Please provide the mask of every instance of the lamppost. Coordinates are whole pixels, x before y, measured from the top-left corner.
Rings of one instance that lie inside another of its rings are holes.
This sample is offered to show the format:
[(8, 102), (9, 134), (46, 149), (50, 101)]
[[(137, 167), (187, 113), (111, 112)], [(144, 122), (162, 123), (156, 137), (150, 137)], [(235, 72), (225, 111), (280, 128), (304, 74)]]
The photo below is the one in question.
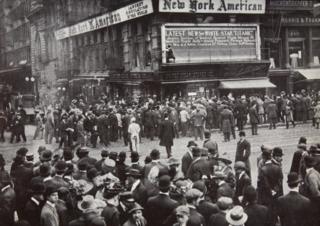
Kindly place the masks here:
[(32, 86), (32, 94), (35, 96), (36, 100), (36, 104), (39, 104), (39, 101), (38, 86), (36, 77), (32, 76), (27, 76), (26, 75), (25, 80), (28, 84), (30, 82)]

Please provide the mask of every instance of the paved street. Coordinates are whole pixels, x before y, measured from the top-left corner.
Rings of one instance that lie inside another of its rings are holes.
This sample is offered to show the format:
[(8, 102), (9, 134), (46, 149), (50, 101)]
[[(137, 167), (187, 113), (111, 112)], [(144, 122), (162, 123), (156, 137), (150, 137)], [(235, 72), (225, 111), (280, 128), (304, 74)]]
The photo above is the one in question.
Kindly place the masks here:
[[(309, 122), (309, 124), (301, 124), (288, 130), (283, 127), (279, 127), (275, 130), (270, 130), (266, 128), (260, 128), (258, 132), (258, 136), (250, 136), (250, 130), (246, 130), (247, 134), (247, 139), (252, 145), (252, 150), (251, 161), (253, 180), (254, 185), (256, 185), (257, 170), (256, 163), (256, 159), (260, 152), (260, 146), (264, 144), (272, 147), (279, 146), (284, 150), (283, 170), (285, 179), (291, 165), (291, 161), (293, 153), (296, 149), (297, 143), (300, 137), (303, 136), (307, 137), (308, 141), (308, 145), (320, 142), (320, 130), (314, 129)], [(33, 126), (27, 126), (27, 136), (28, 140), (25, 144), (21, 143), (17, 144), (1, 143), (0, 146), (0, 151), (8, 161), (8, 166), (11, 163), (17, 149), (23, 145), (25, 145), (29, 150), (34, 152), (37, 160), (36, 152), (39, 145), (44, 145), (44, 140), (30, 141), (33, 134), (34, 128)], [(215, 132), (213, 134), (213, 138), (218, 142), (220, 155), (223, 157), (234, 160), (236, 145), (237, 140), (233, 140), (230, 142), (223, 142), (223, 138), (221, 133)], [(151, 141), (143, 139), (140, 147), (141, 151), (142, 159), (154, 148), (159, 148), (162, 154), (162, 158), (166, 158), (165, 148), (159, 146), (159, 140)], [(175, 140), (173, 150), (173, 156), (180, 159), (186, 149), (186, 144), (192, 138), (180, 138)], [(129, 153), (128, 147), (124, 146), (122, 141), (120, 141), (111, 145), (107, 150), (113, 150), (118, 152), (122, 151), (126, 151)], [(99, 158), (100, 151), (102, 147), (91, 150), (90, 155)], [(46, 146), (52, 150), (56, 149), (58, 145), (54, 144)], [(197, 144), (202, 145), (202, 141), (198, 140)], [(10, 135), (6, 133), (7, 137)]]

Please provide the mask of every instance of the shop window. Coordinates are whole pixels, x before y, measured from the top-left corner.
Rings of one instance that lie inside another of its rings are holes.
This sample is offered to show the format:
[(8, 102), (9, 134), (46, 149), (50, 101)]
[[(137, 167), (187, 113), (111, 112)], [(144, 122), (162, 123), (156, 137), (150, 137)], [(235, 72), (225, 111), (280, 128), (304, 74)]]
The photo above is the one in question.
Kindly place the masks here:
[(312, 41), (313, 53), (313, 65), (316, 66), (320, 66), (320, 61), (319, 63), (320, 55), (320, 39), (316, 40), (314, 40)]
[(305, 45), (304, 40), (297, 40), (295, 41), (289, 41), (289, 61), (292, 68), (297, 68), (306, 66), (305, 65)]
[(282, 63), (281, 64), (281, 60), (282, 56), (281, 57), (282, 50), (281, 41), (280, 39), (276, 41), (271, 39), (269, 40), (265, 40), (265, 48), (266, 50), (264, 54), (266, 54), (265, 59), (269, 59), (270, 61), (270, 69), (280, 68)]

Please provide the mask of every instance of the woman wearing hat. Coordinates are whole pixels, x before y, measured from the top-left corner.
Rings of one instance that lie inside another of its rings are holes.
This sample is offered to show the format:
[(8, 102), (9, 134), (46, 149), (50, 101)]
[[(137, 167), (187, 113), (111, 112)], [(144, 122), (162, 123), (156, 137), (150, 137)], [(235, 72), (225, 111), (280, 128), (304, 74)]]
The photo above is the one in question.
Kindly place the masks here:
[(130, 216), (128, 220), (125, 222), (123, 226), (146, 226), (147, 224), (147, 222), (142, 213), (143, 209), (138, 203), (134, 203), (128, 211), (129, 216)]
[(94, 197), (90, 195), (87, 195), (82, 198), (82, 200), (78, 202), (77, 206), (80, 211), (81, 211), (81, 214), (79, 218), (74, 220), (69, 223), (69, 226), (106, 226), (104, 219), (100, 216), (100, 212), (102, 212), (98, 210), (101, 208), (101, 204), (103, 204), (103, 201), (94, 199)]

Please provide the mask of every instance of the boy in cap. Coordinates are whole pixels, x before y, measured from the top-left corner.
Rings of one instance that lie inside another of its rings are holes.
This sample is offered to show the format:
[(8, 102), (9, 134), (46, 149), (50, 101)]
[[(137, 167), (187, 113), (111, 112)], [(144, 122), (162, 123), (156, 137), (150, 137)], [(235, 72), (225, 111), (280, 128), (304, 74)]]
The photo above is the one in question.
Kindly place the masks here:
[(40, 223), (41, 221), (41, 226), (59, 226), (59, 217), (55, 205), (58, 200), (58, 193), (56, 188), (51, 186), (47, 187), (44, 194), (45, 194), (45, 199), (46, 201), (42, 209), (41, 214)]

